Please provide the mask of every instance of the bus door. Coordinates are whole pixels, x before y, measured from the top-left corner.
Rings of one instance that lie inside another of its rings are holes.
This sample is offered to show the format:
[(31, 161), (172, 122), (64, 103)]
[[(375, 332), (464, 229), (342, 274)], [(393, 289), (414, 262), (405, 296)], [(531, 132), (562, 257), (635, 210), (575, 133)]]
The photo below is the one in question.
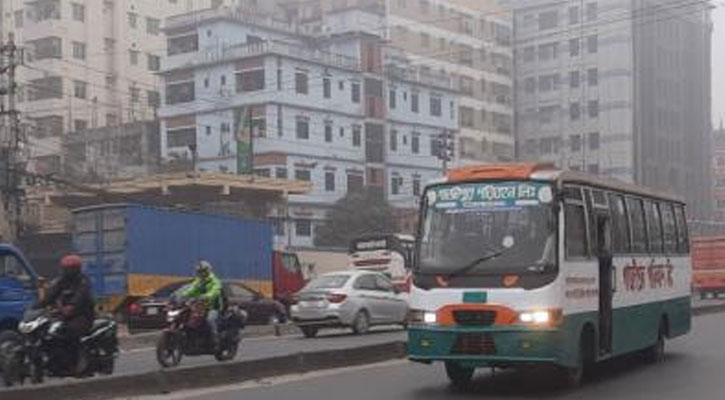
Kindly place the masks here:
[(599, 350), (601, 355), (612, 353), (613, 319), (613, 296), (615, 289), (615, 281), (613, 261), (610, 237), (611, 231), (611, 225), (610, 216), (597, 212), (595, 218), (596, 230), (597, 258), (599, 267)]

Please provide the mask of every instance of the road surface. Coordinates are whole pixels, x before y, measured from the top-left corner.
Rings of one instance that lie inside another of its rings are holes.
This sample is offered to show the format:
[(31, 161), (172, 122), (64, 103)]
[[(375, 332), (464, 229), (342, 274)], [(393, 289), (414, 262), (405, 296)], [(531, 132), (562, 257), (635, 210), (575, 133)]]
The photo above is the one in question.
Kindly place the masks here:
[(421, 400), (454, 399), (539, 399), (630, 400), (680, 400), (725, 399), (725, 315), (716, 314), (694, 318), (694, 330), (689, 336), (668, 342), (668, 356), (663, 364), (647, 365), (635, 358), (618, 359), (599, 366), (590, 381), (577, 390), (563, 391), (552, 388), (539, 377), (528, 377), (519, 372), (503, 372), (492, 377), (485, 371), (480, 372), (471, 388), (463, 392), (450, 388), (441, 365), (427, 366), (398, 361), (375, 365), (278, 379), (204, 391), (179, 393), (164, 397), (151, 396), (143, 400), (238, 400), (334, 399), (355, 400), (383, 399), (388, 400), (410, 399)]

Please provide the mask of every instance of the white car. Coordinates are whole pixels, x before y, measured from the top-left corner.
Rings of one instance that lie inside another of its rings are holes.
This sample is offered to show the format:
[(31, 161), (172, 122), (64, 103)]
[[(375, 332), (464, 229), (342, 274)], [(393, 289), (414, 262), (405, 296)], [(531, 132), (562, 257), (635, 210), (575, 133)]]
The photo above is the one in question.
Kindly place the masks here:
[(399, 292), (385, 275), (376, 272), (364, 271), (348, 271), (322, 275), (312, 281), (298, 293), (295, 304), (291, 307), (291, 319), (308, 338), (315, 337), (321, 328), (350, 327), (357, 334), (366, 333), (371, 326), (399, 324), (405, 326), (407, 318), (408, 308), (407, 294)]

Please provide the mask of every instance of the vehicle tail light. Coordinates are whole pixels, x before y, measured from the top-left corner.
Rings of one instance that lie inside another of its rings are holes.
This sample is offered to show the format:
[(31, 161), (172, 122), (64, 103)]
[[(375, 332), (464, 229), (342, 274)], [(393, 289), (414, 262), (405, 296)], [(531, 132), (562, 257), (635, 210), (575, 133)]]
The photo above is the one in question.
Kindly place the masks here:
[(290, 305), (297, 305), (299, 302), (299, 295), (295, 295), (297, 294), (290, 296)]
[(128, 307), (128, 314), (131, 315), (140, 315), (142, 311), (142, 307), (140, 304), (133, 302), (135, 303), (131, 303)]
[(327, 299), (329, 303), (334, 303), (336, 304), (341, 303), (345, 301), (347, 297), (347, 295), (339, 293), (332, 293), (327, 296)]

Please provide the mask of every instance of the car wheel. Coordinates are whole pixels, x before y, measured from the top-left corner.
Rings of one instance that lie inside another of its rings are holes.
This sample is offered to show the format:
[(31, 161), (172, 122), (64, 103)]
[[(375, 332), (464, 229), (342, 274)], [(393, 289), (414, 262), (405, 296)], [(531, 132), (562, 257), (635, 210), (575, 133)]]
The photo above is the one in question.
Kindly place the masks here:
[(284, 316), (277, 312), (275, 312), (275, 313), (269, 316), (267, 322), (268, 325), (277, 325), (282, 324), (286, 322), (286, 318)]
[(319, 330), (317, 327), (311, 326), (303, 326), (305, 327), (300, 327), (300, 329), (305, 337), (308, 338), (313, 338), (317, 336)]
[(368, 332), (370, 328), (370, 319), (368, 313), (364, 310), (360, 310), (356, 316), (353, 322), (353, 329), (354, 333), (359, 335), (364, 334)]
[(456, 388), (464, 388), (470, 385), (476, 368), (470, 367), (464, 367), (457, 363), (453, 362), (446, 362), (445, 367), (446, 373), (452, 386)]

